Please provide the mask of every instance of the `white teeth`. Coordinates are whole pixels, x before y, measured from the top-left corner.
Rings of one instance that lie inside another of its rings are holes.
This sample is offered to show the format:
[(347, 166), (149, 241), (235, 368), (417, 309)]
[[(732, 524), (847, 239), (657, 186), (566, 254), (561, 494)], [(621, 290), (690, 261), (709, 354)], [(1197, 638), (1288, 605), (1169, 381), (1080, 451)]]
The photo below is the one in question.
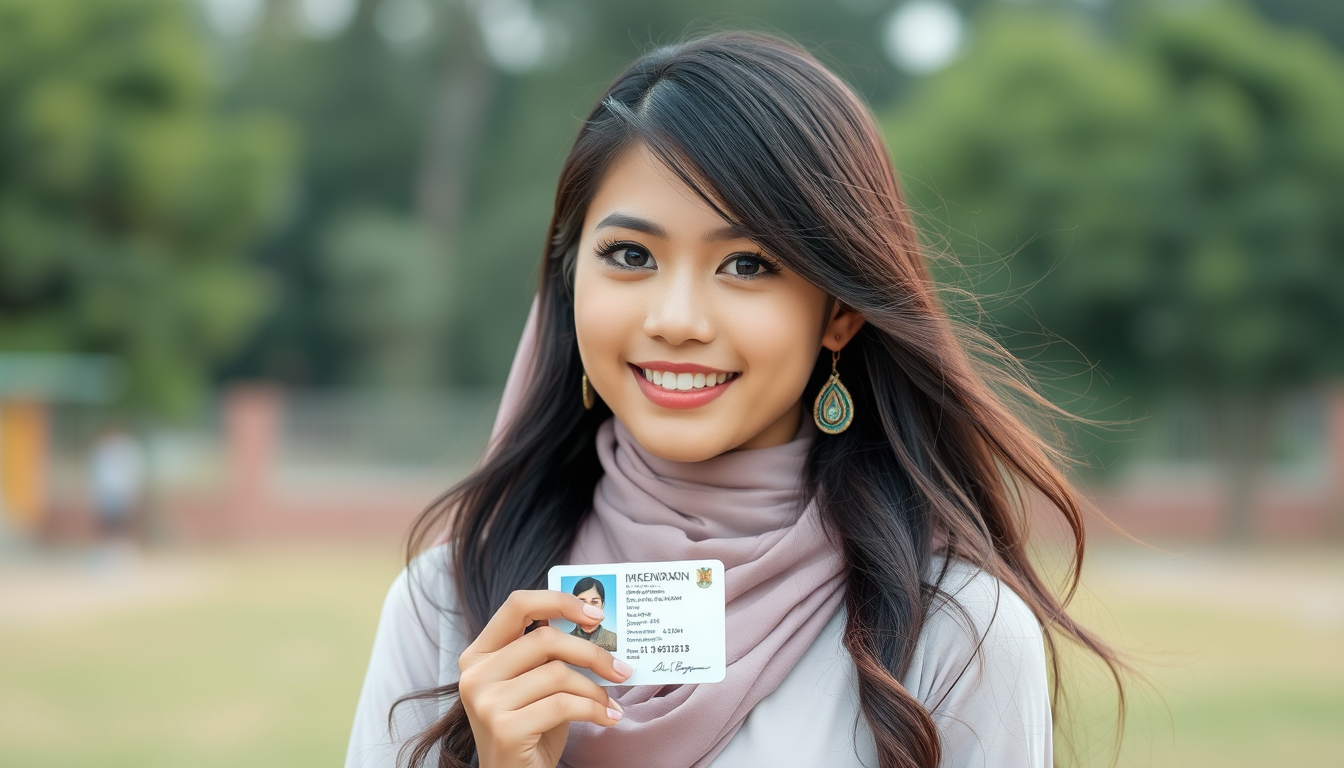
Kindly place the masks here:
[(729, 379), (733, 375), (727, 372), (713, 373), (676, 373), (651, 369), (641, 369), (645, 378), (656, 386), (660, 386), (667, 390), (674, 391), (687, 391), (720, 385)]

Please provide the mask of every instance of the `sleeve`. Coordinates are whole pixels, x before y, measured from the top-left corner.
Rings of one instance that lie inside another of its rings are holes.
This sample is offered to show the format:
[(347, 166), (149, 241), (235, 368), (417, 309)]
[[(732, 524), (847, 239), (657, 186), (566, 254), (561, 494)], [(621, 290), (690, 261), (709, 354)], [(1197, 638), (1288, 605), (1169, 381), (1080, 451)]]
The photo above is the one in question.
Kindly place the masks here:
[(931, 615), (922, 634), (906, 685), (930, 711), (943, 743), (940, 768), (1050, 768), (1053, 764), (1052, 721), (1043, 634), (1035, 616), (1014, 592), (992, 576), (960, 564), (950, 572), (952, 585), (943, 585), (950, 598)]
[[(450, 594), (446, 587), (446, 572), (429, 566), (431, 549), (398, 575), (386, 596), (361, 692), (357, 705), (345, 763), (346, 768), (395, 768), (399, 749), (412, 737), (432, 724), (441, 714), (440, 702), (434, 699), (409, 701), (392, 709), (394, 702), (406, 694), (439, 686), (457, 679), (457, 658), (461, 651), (461, 643), (456, 641), (442, 599)], [(437, 764), (437, 754), (427, 764)], [(424, 589), (427, 584), (438, 588)]]

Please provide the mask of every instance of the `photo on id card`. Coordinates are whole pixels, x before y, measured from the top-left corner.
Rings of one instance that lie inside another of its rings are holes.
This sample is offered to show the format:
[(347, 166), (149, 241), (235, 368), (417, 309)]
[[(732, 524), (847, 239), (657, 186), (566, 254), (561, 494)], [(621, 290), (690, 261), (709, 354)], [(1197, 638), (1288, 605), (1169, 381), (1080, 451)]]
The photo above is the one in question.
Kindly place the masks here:
[[(550, 625), (565, 633), (592, 642), (628, 663), (635, 670), (621, 685), (699, 684), (722, 681), (726, 672), (725, 594), (723, 564), (717, 560), (678, 561), (554, 566), (548, 573), (548, 588), (570, 594), (604, 612), (603, 619), (582, 626), (563, 619), (550, 619)], [(603, 685), (617, 685), (584, 668), (579, 671)]]

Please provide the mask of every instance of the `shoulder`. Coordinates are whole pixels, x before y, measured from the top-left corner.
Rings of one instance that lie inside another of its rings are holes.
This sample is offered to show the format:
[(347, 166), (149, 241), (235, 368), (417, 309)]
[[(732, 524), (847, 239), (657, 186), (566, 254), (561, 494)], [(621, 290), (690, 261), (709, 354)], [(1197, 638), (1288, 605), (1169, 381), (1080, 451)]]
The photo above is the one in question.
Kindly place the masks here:
[(420, 700), (394, 706), (402, 696), (456, 681), (457, 657), (466, 644), (446, 547), (434, 547), (417, 557), (396, 576), (385, 598), (356, 712), (347, 753), (347, 767), (393, 766), (397, 751), (405, 739), (431, 725), (441, 714), (441, 701)]
[(393, 619), (425, 621), (456, 617), (459, 613), (457, 594), (450, 565), (450, 548), (446, 545), (439, 545), (422, 552), (400, 571), (388, 590), (383, 607), (383, 620)]
[(914, 687), (908, 686), (931, 710), (947, 697), (987, 683), (999, 685), (1005, 680), (1034, 684), (1045, 680), (1044, 636), (1040, 625), (1026, 603), (1001, 580), (965, 561), (935, 559), (929, 582), (938, 588), (921, 633), (909, 674)]
[(386, 671), (385, 661), (393, 661), (403, 679), (413, 678), (429, 687), (446, 682), (445, 675), (456, 678), (456, 658), (469, 642), (452, 573), (449, 547), (441, 545), (425, 551), (412, 560), (394, 579), (385, 597), (376, 634), (372, 669), (379, 667)]
[(965, 561), (936, 559), (930, 582), (940, 590), (932, 605), (905, 680), (906, 687), (934, 717), (944, 742), (946, 765), (989, 764), (1007, 766), (1037, 766), (1050, 765), (1052, 722), (1043, 630), (1027, 603), (1002, 581)]
[(925, 633), (931, 641), (961, 645), (968, 641), (980, 645), (990, 640), (1039, 644), (1044, 640), (1041, 627), (1035, 615), (1021, 597), (998, 578), (964, 560), (937, 558), (933, 564), (934, 569), (930, 582), (938, 591), (926, 620)]

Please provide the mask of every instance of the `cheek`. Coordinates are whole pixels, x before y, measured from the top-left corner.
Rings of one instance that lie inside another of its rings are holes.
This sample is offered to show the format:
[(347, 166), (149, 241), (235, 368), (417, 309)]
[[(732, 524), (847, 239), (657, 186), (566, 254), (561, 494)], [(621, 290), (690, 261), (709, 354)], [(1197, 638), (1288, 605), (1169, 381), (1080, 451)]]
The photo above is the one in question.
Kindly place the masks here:
[(638, 302), (631, 301), (628, 291), (613, 290), (614, 285), (580, 264), (576, 266), (574, 283), (575, 305), (575, 330), (580, 354), (590, 379), (600, 391), (621, 368), (619, 357), (632, 330), (637, 332), (642, 319)]
[(747, 311), (736, 313), (730, 325), (735, 347), (740, 351), (749, 372), (755, 374), (756, 384), (768, 394), (790, 399), (805, 383), (815, 364), (817, 343), (820, 339), (824, 296), (812, 296), (813, 290), (798, 289), (774, 295)]

